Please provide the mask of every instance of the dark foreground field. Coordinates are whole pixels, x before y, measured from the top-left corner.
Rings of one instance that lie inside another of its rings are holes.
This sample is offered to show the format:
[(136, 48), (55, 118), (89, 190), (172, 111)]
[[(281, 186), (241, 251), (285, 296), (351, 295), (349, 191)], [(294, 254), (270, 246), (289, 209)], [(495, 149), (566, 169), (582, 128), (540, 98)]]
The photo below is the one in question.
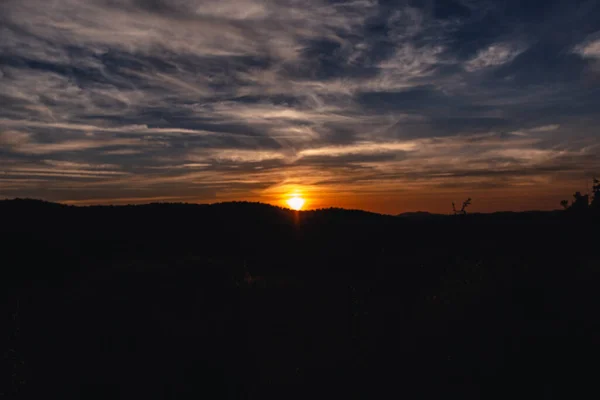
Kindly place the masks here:
[[(351, 398), (564, 398), (597, 397), (600, 366), (600, 262), (598, 221), (592, 217), (555, 213), (498, 214), (413, 219), (339, 210), (296, 213), (264, 205), (235, 203), (206, 206), (182, 205), (152, 205), (137, 207), (76, 208), (29, 201), (0, 202), (0, 248), (2, 303), (0, 392), (4, 397), (80, 399), (147, 398)], [(243, 280), (246, 270), (257, 282)]]

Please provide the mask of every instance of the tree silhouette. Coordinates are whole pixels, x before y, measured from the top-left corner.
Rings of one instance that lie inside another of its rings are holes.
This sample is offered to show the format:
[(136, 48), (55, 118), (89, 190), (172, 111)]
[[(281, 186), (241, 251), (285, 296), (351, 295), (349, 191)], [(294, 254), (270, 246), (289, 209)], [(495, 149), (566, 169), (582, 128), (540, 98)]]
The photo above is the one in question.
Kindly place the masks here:
[(586, 211), (589, 207), (589, 195), (587, 194), (583, 195), (579, 192), (577, 192), (573, 195), (574, 199), (574, 200), (570, 208), (571, 210), (581, 212)]
[(468, 198), (468, 199), (464, 201), (460, 210), (457, 210), (454, 202), (452, 202), (452, 206), (454, 215), (466, 215), (467, 213), (466, 209), (471, 203), (471, 198)]
[(593, 182), (592, 193), (593, 197), (592, 198), (591, 207), (595, 210), (600, 210), (600, 180), (594, 177)]
[(567, 210), (578, 212), (586, 212), (591, 209), (596, 210), (600, 210), (600, 180), (594, 177), (593, 182), (592, 190), (591, 194), (587, 193), (583, 195), (580, 191), (573, 194), (574, 199), (570, 206), (567, 200), (563, 200), (559, 203)]

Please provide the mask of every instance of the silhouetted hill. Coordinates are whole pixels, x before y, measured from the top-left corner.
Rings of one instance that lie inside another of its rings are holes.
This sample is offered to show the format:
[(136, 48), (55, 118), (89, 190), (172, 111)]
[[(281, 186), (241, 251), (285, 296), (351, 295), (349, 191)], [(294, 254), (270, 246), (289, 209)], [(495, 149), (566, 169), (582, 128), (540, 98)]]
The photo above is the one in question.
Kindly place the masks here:
[(423, 220), (438, 219), (445, 218), (449, 217), (449, 215), (439, 214), (435, 214), (427, 212), (422, 211), (419, 211), (415, 212), (408, 212), (402, 213), (397, 215), (397, 217), (401, 218), (417, 220)]
[(159, 398), (261, 398), (268, 395), (303, 399), (325, 391), (332, 397), (376, 398), (400, 390), (407, 397), (439, 398), (454, 392), (465, 398), (507, 398), (516, 390), (535, 398), (542, 389), (572, 398), (577, 390), (593, 389), (596, 376), (595, 360), (600, 356), (597, 283), (600, 279), (597, 220), (588, 215), (559, 212), (500, 213), (439, 216), (420, 213), (395, 217), (356, 210), (328, 209), (298, 212), (259, 203), (236, 202), (207, 205), (162, 203), (131, 206), (100, 206), (78, 207), (21, 199), (0, 202), (0, 284), (5, 297), (1, 307), (9, 333), (0, 344), (6, 355), (0, 376), (8, 378), (7, 392), (21, 391), (22, 397), (99, 398), (130, 397)]
[[(331, 208), (303, 211), (295, 211), (262, 203), (250, 202), (228, 202), (209, 204), (181, 203), (153, 203), (137, 205), (107, 206), (72, 206), (32, 199), (16, 199), (12, 200), (0, 200), (0, 210), (4, 215), (4, 227), (11, 223), (16, 223), (12, 228), (20, 229), (27, 226), (21, 222), (34, 218), (51, 219), (57, 216), (77, 219), (81, 216), (100, 219), (109, 218), (136, 220), (146, 217), (165, 224), (170, 219), (172, 223), (182, 222), (176, 219), (181, 216), (188, 218), (203, 218), (210, 223), (229, 223), (239, 225), (258, 223), (262, 224), (267, 223), (283, 224), (296, 223), (304, 224), (321, 223), (337, 223), (341, 224), (393, 222), (393, 216), (358, 210)], [(471, 221), (538, 221), (564, 218), (563, 211), (529, 211), (527, 212), (513, 212), (475, 213), (464, 216)], [(441, 220), (452, 221), (463, 216), (444, 215), (420, 211), (403, 213), (396, 216), (404, 220), (422, 221)], [(54, 228), (60, 229), (61, 225)]]

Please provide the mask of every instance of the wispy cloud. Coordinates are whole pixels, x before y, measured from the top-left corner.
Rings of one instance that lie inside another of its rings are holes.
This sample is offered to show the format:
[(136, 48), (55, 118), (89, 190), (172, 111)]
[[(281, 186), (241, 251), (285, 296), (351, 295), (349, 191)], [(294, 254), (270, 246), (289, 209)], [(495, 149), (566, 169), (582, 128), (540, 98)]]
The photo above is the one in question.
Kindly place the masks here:
[(499, 66), (510, 62), (524, 50), (521, 46), (505, 43), (496, 43), (478, 52), (476, 56), (466, 62), (465, 67), (466, 70), (471, 72), (487, 68)]
[(30, 134), (25, 132), (5, 131), (0, 134), (0, 149), (3, 148), (15, 153), (38, 155), (54, 153), (74, 152), (92, 149), (111, 147), (134, 146), (141, 144), (140, 140), (134, 139), (105, 138), (103, 139), (84, 139), (70, 140), (59, 142), (38, 142), (33, 140)]
[(597, 33), (590, 36), (583, 42), (574, 47), (574, 52), (585, 58), (600, 59), (600, 32)]
[(511, 134), (519, 136), (527, 136), (533, 133), (533, 134), (537, 133), (552, 132), (558, 130), (561, 126), (557, 124), (552, 124), (550, 125), (545, 125), (527, 129), (523, 129), (510, 132)]

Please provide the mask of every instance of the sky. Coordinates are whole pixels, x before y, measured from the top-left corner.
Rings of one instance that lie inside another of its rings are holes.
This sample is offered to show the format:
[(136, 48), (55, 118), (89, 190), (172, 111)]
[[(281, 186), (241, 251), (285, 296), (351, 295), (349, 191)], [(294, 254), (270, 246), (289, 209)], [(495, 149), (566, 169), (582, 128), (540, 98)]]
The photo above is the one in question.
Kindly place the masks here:
[(293, 193), (306, 198), (306, 208), (338, 207), (357, 208), (390, 214), (412, 211), (451, 212), (451, 204), (472, 197), (472, 211), (555, 209), (576, 190), (585, 192), (595, 174), (600, 175), (600, 1), (457, 1), (180, 0), (3, 0), (0, 4), (0, 198), (29, 197), (80, 205), (143, 203), (161, 201), (209, 203), (236, 200), (259, 201), (282, 206)]

